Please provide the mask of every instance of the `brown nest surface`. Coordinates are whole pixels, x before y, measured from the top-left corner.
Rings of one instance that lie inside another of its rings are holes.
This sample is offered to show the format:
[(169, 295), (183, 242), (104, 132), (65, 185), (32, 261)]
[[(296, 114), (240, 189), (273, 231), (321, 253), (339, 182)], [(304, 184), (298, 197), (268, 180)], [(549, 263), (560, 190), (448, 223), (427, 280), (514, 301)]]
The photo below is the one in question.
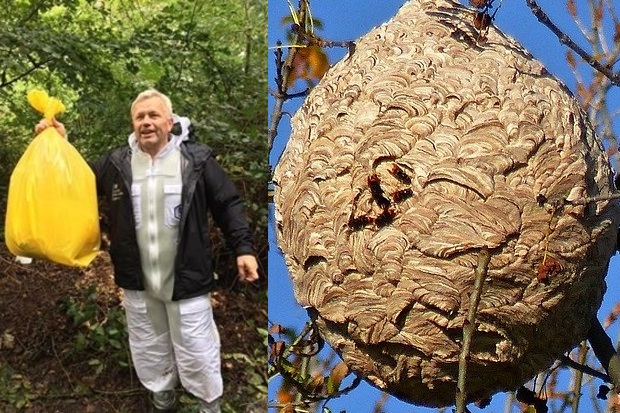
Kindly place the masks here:
[(492, 253), (477, 312), (466, 386), (470, 399), (483, 398), (501, 390), (515, 389), (585, 338), (591, 321), (601, 303), (609, 259), (614, 250), (618, 221), (618, 205), (605, 201), (586, 202), (587, 197), (611, 194), (612, 175), (605, 152), (572, 94), (517, 43), (493, 27), (476, 29), (474, 13), (453, 1), (429, 0), (407, 2), (393, 19), (359, 39), (353, 53), (334, 66), (316, 86), (292, 121), (293, 133), (275, 172), (278, 242), (283, 251), (299, 303), (312, 309), (322, 334), (352, 368), (376, 386), (410, 402), (432, 406), (450, 405), (454, 399), (463, 334), (479, 253), (484, 247)]

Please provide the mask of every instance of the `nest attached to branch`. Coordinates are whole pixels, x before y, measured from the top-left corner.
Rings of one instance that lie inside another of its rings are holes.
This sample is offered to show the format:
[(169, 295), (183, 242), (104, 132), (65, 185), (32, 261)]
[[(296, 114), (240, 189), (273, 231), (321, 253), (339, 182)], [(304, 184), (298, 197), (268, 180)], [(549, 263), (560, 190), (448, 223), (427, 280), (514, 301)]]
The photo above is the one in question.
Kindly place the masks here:
[(470, 400), (486, 397), (498, 391), (515, 389), (584, 339), (603, 297), (609, 259), (615, 249), (619, 207), (613, 202), (578, 203), (587, 196), (608, 195), (613, 190), (612, 175), (606, 153), (572, 94), (515, 41), (489, 26), (485, 42), (473, 24), (475, 13), (452, 1), (430, 0), (407, 2), (393, 19), (359, 39), (354, 52), (330, 69), (292, 120), (293, 132), (274, 174), (278, 242), (284, 254), (299, 304), (311, 308), (321, 332), (352, 369), (378, 387), (412, 403), (441, 407), (454, 402), (463, 332), (480, 249), (489, 248), (491, 257), (479, 304), (468, 367), (467, 390)]

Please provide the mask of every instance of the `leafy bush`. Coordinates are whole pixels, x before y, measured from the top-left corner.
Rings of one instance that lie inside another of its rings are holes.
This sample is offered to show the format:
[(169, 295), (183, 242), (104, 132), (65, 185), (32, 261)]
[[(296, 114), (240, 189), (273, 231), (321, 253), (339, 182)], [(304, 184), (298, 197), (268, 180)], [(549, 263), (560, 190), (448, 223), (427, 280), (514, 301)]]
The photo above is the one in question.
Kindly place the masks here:
[(121, 367), (128, 367), (131, 363), (125, 314), (120, 307), (105, 309), (101, 308), (97, 301), (96, 287), (92, 285), (84, 292), (83, 299), (78, 300), (73, 297), (66, 297), (60, 302), (61, 309), (79, 330), (75, 338), (73, 349), (77, 354), (82, 354), (86, 351), (97, 356), (89, 360), (88, 364), (94, 368), (95, 374), (99, 374), (108, 367), (108, 363), (113, 363)]
[(32, 391), (32, 385), (28, 377), (22, 374), (17, 373), (7, 366), (0, 366), (0, 401), (3, 401), (16, 408), (21, 409), (30, 406), (30, 401), (36, 397)]

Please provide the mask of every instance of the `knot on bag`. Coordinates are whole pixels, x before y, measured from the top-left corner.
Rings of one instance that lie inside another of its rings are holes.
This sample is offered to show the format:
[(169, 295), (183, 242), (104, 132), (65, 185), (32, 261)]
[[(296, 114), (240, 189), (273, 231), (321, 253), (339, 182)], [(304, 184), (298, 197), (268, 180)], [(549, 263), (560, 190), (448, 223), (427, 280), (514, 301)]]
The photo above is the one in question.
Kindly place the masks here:
[(34, 89), (27, 93), (27, 99), (29, 103), (34, 109), (43, 114), (45, 119), (50, 120), (55, 116), (65, 111), (66, 109), (65, 105), (57, 98), (49, 96), (48, 93), (40, 89)]

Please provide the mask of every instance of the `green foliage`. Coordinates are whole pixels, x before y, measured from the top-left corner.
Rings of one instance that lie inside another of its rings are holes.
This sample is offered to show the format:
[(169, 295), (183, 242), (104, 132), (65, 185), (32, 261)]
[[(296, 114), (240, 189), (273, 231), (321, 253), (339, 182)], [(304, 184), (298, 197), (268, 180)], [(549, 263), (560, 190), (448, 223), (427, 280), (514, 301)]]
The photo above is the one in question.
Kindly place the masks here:
[[(26, 102), (26, 92), (33, 87), (41, 87), (64, 102), (68, 110), (60, 119), (66, 126), (71, 142), (87, 160), (93, 160), (111, 148), (124, 144), (131, 130), (129, 107), (134, 97), (145, 88), (155, 87), (170, 96), (176, 112), (193, 120), (200, 141), (210, 144), (244, 195), (262, 260), (266, 264), (267, 246), (267, 217), (265, 190), (268, 173), (266, 139), (267, 114), (265, 109), (267, 85), (267, 0), (226, 2), (215, 0), (157, 0), (145, 2), (66, 0), (23, 0), (12, 2), (4, 0), (0, 36), (0, 133), (4, 142), (0, 151), (0, 211), (4, 211), (10, 174), (22, 152), (33, 137), (32, 131), (39, 118)], [(219, 273), (228, 272), (220, 267)]]
[[(293, 330), (278, 324), (272, 325), (268, 332), (268, 346), (269, 350), (268, 367), (268, 382), (280, 378), (275, 403), (270, 402), (269, 408), (279, 407), (283, 411), (294, 413), (301, 412), (318, 411), (320, 403), (321, 412), (330, 411), (326, 404), (329, 400), (339, 397), (357, 387), (361, 381), (361, 377), (354, 375), (343, 361), (335, 363), (334, 359), (335, 353), (330, 351), (322, 352), (325, 342), (318, 333), (316, 325), (312, 322), (308, 322), (300, 333), (296, 334)], [(343, 380), (348, 377), (353, 379), (344, 387)]]
[(30, 406), (30, 401), (37, 397), (32, 393), (32, 385), (28, 377), (17, 373), (9, 367), (0, 365), (0, 401), (5, 402), (18, 409), (22, 409)]
[(83, 298), (65, 297), (61, 303), (61, 309), (76, 327), (80, 328), (73, 345), (73, 351), (79, 355), (87, 352), (96, 356), (90, 359), (88, 364), (93, 367), (95, 374), (99, 374), (105, 370), (108, 362), (123, 367), (127, 367), (131, 361), (128, 343), (128, 338), (125, 315), (121, 308), (102, 309), (97, 301), (96, 286), (90, 286), (84, 293)]
[(238, 353), (226, 354), (222, 354), (222, 360), (232, 360), (245, 366), (245, 372), (248, 377), (244, 384), (253, 389), (249, 394), (255, 395), (257, 399), (266, 398), (268, 389), (267, 376), (264, 366), (267, 361), (265, 354), (265, 349), (267, 349), (268, 331), (263, 328), (257, 328), (256, 330), (263, 339), (263, 347), (255, 347), (253, 354)]

